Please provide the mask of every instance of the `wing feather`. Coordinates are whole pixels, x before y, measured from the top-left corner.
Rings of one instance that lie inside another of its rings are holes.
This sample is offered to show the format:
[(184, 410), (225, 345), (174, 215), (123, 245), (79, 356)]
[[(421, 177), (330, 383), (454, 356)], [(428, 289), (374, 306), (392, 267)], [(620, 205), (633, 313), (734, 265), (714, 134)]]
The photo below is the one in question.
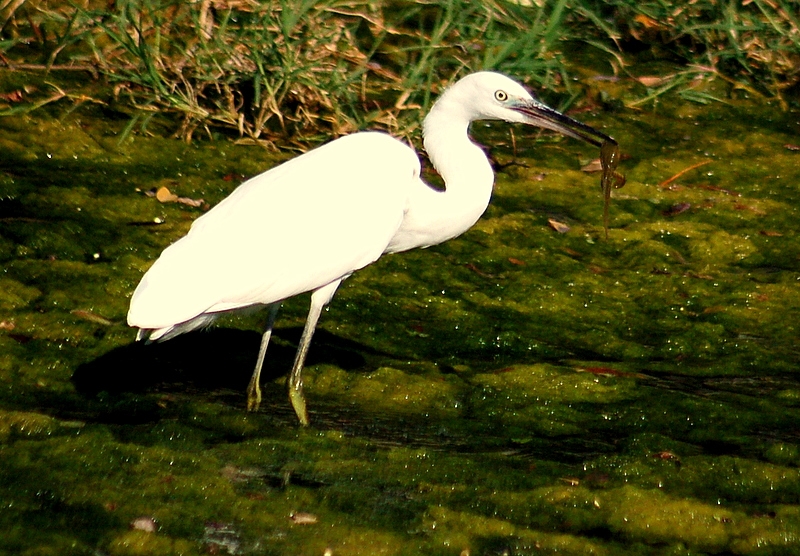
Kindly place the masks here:
[(128, 317), (129, 325), (155, 330), (190, 320), (200, 315), (279, 301), (300, 293), (317, 289), (373, 262), (384, 252), (402, 223), (411, 189), (420, 172), (419, 159), (409, 147), (385, 134), (370, 132), (346, 136), (305, 154), (245, 182), (217, 206), (196, 221), (188, 234), (166, 249), (146, 274), (134, 293)]

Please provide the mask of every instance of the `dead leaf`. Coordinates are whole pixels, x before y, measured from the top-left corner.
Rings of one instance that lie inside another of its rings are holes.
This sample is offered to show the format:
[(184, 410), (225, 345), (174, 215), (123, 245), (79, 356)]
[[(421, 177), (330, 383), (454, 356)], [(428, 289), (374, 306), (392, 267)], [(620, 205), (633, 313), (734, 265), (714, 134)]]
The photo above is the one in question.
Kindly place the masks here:
[(296, 524), (301, 525), (305, 525), (316, 524), (318, 521), (317, 515), (305, 512), (296, 512), (289, 515), (290, 519)]
[(652, 454), (651, 453), (651, 457), (658, 459), (666, 460), (675, 461), (679, 463), (680, 461), (679, 457), (673, 453), (668, 451), (662, 451)]
[(194, 199), (186, 197), (180, 197), (170, 191), (168, 187), (162, 186), (153, 192), (152, 190), (146, 192), (146, 196), (155, 197), (160, 203), (168, 203), (175, 202), (196, 208), (206, 206), (204, 199)]
[(174, 200), (178, 203), (197, 208), (198, 207), (202, 207), (205, 203), (204, 199), (193, 199), (186, 197), (178, 197)]
[(666, 83), (672, 79), (672, 76), (665, 77), (651, 76), (642, 76), (635, 79), (644, 86), (650, 88), (658, 87)]
[(113, 324), (113, 322), (106, 318), (87, 310), (76, 309), (69, 312), (73, 315), (88, 321), (106, 326), (109, 326)]
[(16, 90), (8, 93), (4, 93), (0, 94), (0, 99), (7, 101), (11, 103), (21, 102), (24, 98), (22, 90)]
[(565, 223), (552, 219), (548, 219), (549, 226), (559, 233), (564, 234), (570, 231), (570, 226)]
[(732, 207), (736, 210), (749, 211), (761, 216), (766, 215), (766, 212), (760, 209), (741, 203), (735, 203)]
[(635, 15), (633, 19), (638, 23), (644, 27), (649, 29), (652, 28), (661, 28), (662, 26), (658, 21), (644, 14), (639, 14)]
[(587, 173), (594, 173), (602, 171), (602, 167), (600, 157), (589, 162), (582, 167), (580, 171)]
[(661, 213), (665, 216), (675, 216), (680, 214), (690, 209), (692, 205), (687, 202), (678, 203), (673, 205)]
[(178, 196), (170, 192), (170, 191), (166, 186), (162, 186), (157, 190), (155, 195), (157, 200), (162, 203), (174, 202), (178, 200)]

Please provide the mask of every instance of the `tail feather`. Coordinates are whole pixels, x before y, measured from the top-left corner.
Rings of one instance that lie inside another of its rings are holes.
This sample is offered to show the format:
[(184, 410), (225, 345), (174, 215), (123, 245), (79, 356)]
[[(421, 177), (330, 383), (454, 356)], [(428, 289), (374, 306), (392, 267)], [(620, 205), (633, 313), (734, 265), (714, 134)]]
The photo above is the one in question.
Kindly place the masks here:
[(167, 327), (155, 329), (139, 328), (137, 334), (136, 341), (140, 341), (145, 340), (147, 343), (165, 341), (173, 338), (184, 333), (210, 326), (214, 321), (218, 318), (219, 314), (202, 314), (190, 320)]

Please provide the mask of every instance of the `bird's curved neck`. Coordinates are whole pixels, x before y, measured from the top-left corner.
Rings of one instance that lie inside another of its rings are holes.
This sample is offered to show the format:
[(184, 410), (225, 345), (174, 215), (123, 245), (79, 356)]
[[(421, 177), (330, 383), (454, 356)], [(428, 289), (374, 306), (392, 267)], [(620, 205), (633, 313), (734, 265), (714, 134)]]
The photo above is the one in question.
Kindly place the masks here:
[(492, 168), (482, 148), (471, 141), (468, 134), (470, 119), (468, 114), (463, 113), (459, 105), (439, 101), (432, 109), (423, 123), (423, 135), (425, 149), (434, 167), (444, 180), (446, 189), (442, 195), (447, 198), (447, 204), (452, 210), (461, 212), (463, 217), (470, 220), (467, 227), (471, 226), (485, 210), (490, 200), (494, 179)]
[[(464, 104), (457, 102), (450, 102), (446, 94), (432, 108), (423, 123), (423, 136), (425, 149), (431, 161), (448, 186), (457, 188), (471, 186), (476, 188), (480, 177), (482, 187), (491, 189), (494, 177), (489, 163), (481, 148), (470, 140), (468, 133), (469, 125), (472, 119), (471, 115), (464, 111)], [(477, 176), (472, 172), (479, 171)]]
[(424, 145), (432, 164), (445, 181), (445, 191), (438, 191), (420, 181), (411, 191), (408, 207), (401, 226), (386, 251), (396, 252), (418, 247), (424, 247), (440, 243), (464, 233), (479, 219), (489, 204), (494, 180), (492, 168), (483, 150), (469, 139), (468, 129), (471, 118), (461, 109), (459, 102), (448, 102), (443, 98), (434, 105), (423, 124)]

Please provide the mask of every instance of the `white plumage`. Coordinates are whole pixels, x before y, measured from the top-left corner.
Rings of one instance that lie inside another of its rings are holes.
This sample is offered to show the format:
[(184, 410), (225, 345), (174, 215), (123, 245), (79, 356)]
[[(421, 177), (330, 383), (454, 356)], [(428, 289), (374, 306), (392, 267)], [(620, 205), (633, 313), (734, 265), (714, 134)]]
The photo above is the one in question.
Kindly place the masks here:
[[(152, 330), (151, 339), (167, 338), (194, 328), (194, 319), (257, 304), (270, 304), (333, 282), (374, 261), (383, 253), (402, 222), (409, 189), (419, 173), (419, 161), (409, 148), (387, 135), (378, 133), (364, 133), (348, 136), (305, 154), (244, 183), (212, 210), (196, 220), (188, 234), (166, 249), (147, 273), (134, 294), (128, 318), (130, 325)], [(367, 151), (373, 154), (368, 159), (359, 160), (352, 154)], [(372, 176), (387, 171), (385, 180), (375, 181)], [(318, 175), (322, 167), (329, 176), (323, 182)]]
[(166, 249), (145, 275), (132, 296), (127, 323), (140, 329), (138, 339), (164, 340), (209, 324), (222, 313), (256, 305), (273, 307), (248, 393), (248, 408), (256, 409), (260, 401), (259, 375), (278, 304), (291, 296), (312, 291), (311, 308), (290, 379), (290, 397), (302, 424), (308, 423), (302, 389), (301, 369), (321, 308), (329, 302), (340, 282), (353, 272), (377, 260), (383, 254), (438, 244), (462, 233), (474, 224), (488, 205), (495, 176), (482, 149), (469, 140), (468, 123), (481, 119), (497, 119), (543, 126), (598, 144), (593, 138), (605, 136), (546, 107), (515, 82), (499, 73), (481, 72), (464, 77), (441, 96), (423, 122), (424, 145), (433, 164), (445, 181), (447, 191), (437, 191), (420, 180), (420, 161), (411, 147), (381, 132), (363, 132), (342, 137), (246, 181), (218, 205), (195, 221), (188, 234)]

